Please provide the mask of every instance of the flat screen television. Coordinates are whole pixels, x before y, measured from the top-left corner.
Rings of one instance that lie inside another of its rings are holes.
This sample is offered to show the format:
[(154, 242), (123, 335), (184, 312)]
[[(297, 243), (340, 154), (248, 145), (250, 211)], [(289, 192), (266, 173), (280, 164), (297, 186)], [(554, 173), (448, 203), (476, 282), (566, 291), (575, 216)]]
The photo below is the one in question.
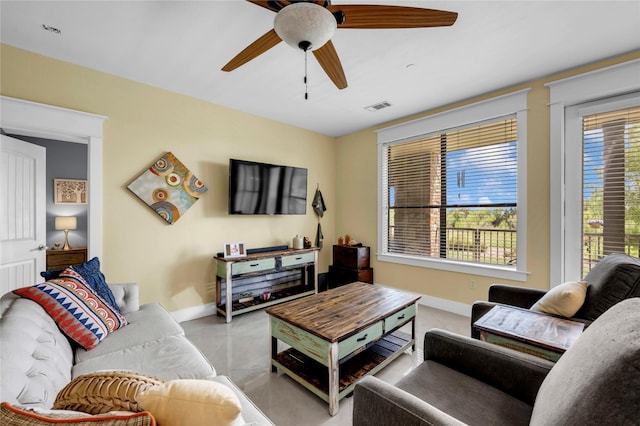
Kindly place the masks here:
[(228, 210), (230, 215), (301, 215), (306, 214), (307, 184), (307, 169), (294, 167), (247, 161), (235, 159), (229, 159), (229, 195)]

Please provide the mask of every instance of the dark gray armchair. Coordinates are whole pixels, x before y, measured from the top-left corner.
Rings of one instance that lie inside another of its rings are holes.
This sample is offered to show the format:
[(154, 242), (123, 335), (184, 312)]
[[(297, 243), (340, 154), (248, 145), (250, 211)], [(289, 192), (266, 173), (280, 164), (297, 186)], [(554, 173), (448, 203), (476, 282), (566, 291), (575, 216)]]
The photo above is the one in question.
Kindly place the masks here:
[[(584, 279), (588, 283), (585, 303), (571, 319), (589, 324), (614, 305), (622, 300), (633, 297), (640, 297), (640, 259), (616, 252), (605, 257), (590, 271)], [(471, 321), (471, 336), (479, 340), (479, 333), (472, 325), (497, 304), (510, 305), (528, 309), (547, 292), (543, 290), (500, 284), (494, 284), (489, 287), (488, 301), (475, 302), (472, 306)]]
[(481, 341), (439, 330), (427, 331), (424, 343), (424, 361), (397, 384), (391, 385), (373, 376), (364, 377), (354, 388), (353, 426), (492, 425), (637, 425), (640, 418), (640, 298), (632, 298), (617, 304), (595, 320), (555, 364), (537, 357)]

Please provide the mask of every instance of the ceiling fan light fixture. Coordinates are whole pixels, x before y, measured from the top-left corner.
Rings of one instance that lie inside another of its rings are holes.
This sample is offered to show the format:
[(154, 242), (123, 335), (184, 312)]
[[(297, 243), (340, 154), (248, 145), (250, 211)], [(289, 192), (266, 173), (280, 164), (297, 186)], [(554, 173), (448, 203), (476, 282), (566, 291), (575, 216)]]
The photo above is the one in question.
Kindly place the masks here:
[(274, 22), (274, 28), (277, 35), (289, 45), (297, 49), (308, 50), (312, 51), (321, 48), (325, 43), (331, 39), (337, 27), (336, 17), (324, 7), (311, 3), (302, 2), (300, 3), (293, 3), (280, 10), (275, 17)]

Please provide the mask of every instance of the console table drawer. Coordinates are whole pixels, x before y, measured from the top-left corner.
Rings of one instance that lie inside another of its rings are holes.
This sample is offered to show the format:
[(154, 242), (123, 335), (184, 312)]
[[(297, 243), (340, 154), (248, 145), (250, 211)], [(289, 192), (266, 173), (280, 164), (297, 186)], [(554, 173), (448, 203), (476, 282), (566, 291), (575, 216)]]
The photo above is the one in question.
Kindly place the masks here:
[(303, 265), (309, 263), (314, 262), (315, 258), (315, 254), (312, 252), (308, 253), (303, 253), (295, 255), (282, 256), (281, 261), (282, 259), (282, 267), (290, 267), (299, 265)]
[(353, 352), (357, 349), (381, 337), (383, 333), (383, 322), (379, 321), (366, 329), (338, 343), (338, 355), (340, 359)]
[(405, 308), (386, 318), (385, 319), (385, 332), (387, 333), (400, 325), (405, 323), (415, 316), (415, 303)]
[(267, 258), (263, 259), (250, 260), (245, 262), (241, 262), (233, 263), (232, 268), (232, 275), (237, 275), (263, 271), (271, 269), (275, 269), (276, 263), (275, 258)]

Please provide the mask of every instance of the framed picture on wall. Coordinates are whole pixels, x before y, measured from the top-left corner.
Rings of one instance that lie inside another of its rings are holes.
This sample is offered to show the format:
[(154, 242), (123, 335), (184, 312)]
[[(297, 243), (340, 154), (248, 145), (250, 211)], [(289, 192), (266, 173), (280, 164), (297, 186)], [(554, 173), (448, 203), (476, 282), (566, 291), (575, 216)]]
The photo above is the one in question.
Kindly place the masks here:
[(69, 179), (54, 179), (54, 204), (87, 204), (87, 180)]
[(230, 243), (225, 243), (224, 248), (224, 258), (235, 258), (246, 257), (246, 252), (245, 247), (243, 242), (228, 242)]

